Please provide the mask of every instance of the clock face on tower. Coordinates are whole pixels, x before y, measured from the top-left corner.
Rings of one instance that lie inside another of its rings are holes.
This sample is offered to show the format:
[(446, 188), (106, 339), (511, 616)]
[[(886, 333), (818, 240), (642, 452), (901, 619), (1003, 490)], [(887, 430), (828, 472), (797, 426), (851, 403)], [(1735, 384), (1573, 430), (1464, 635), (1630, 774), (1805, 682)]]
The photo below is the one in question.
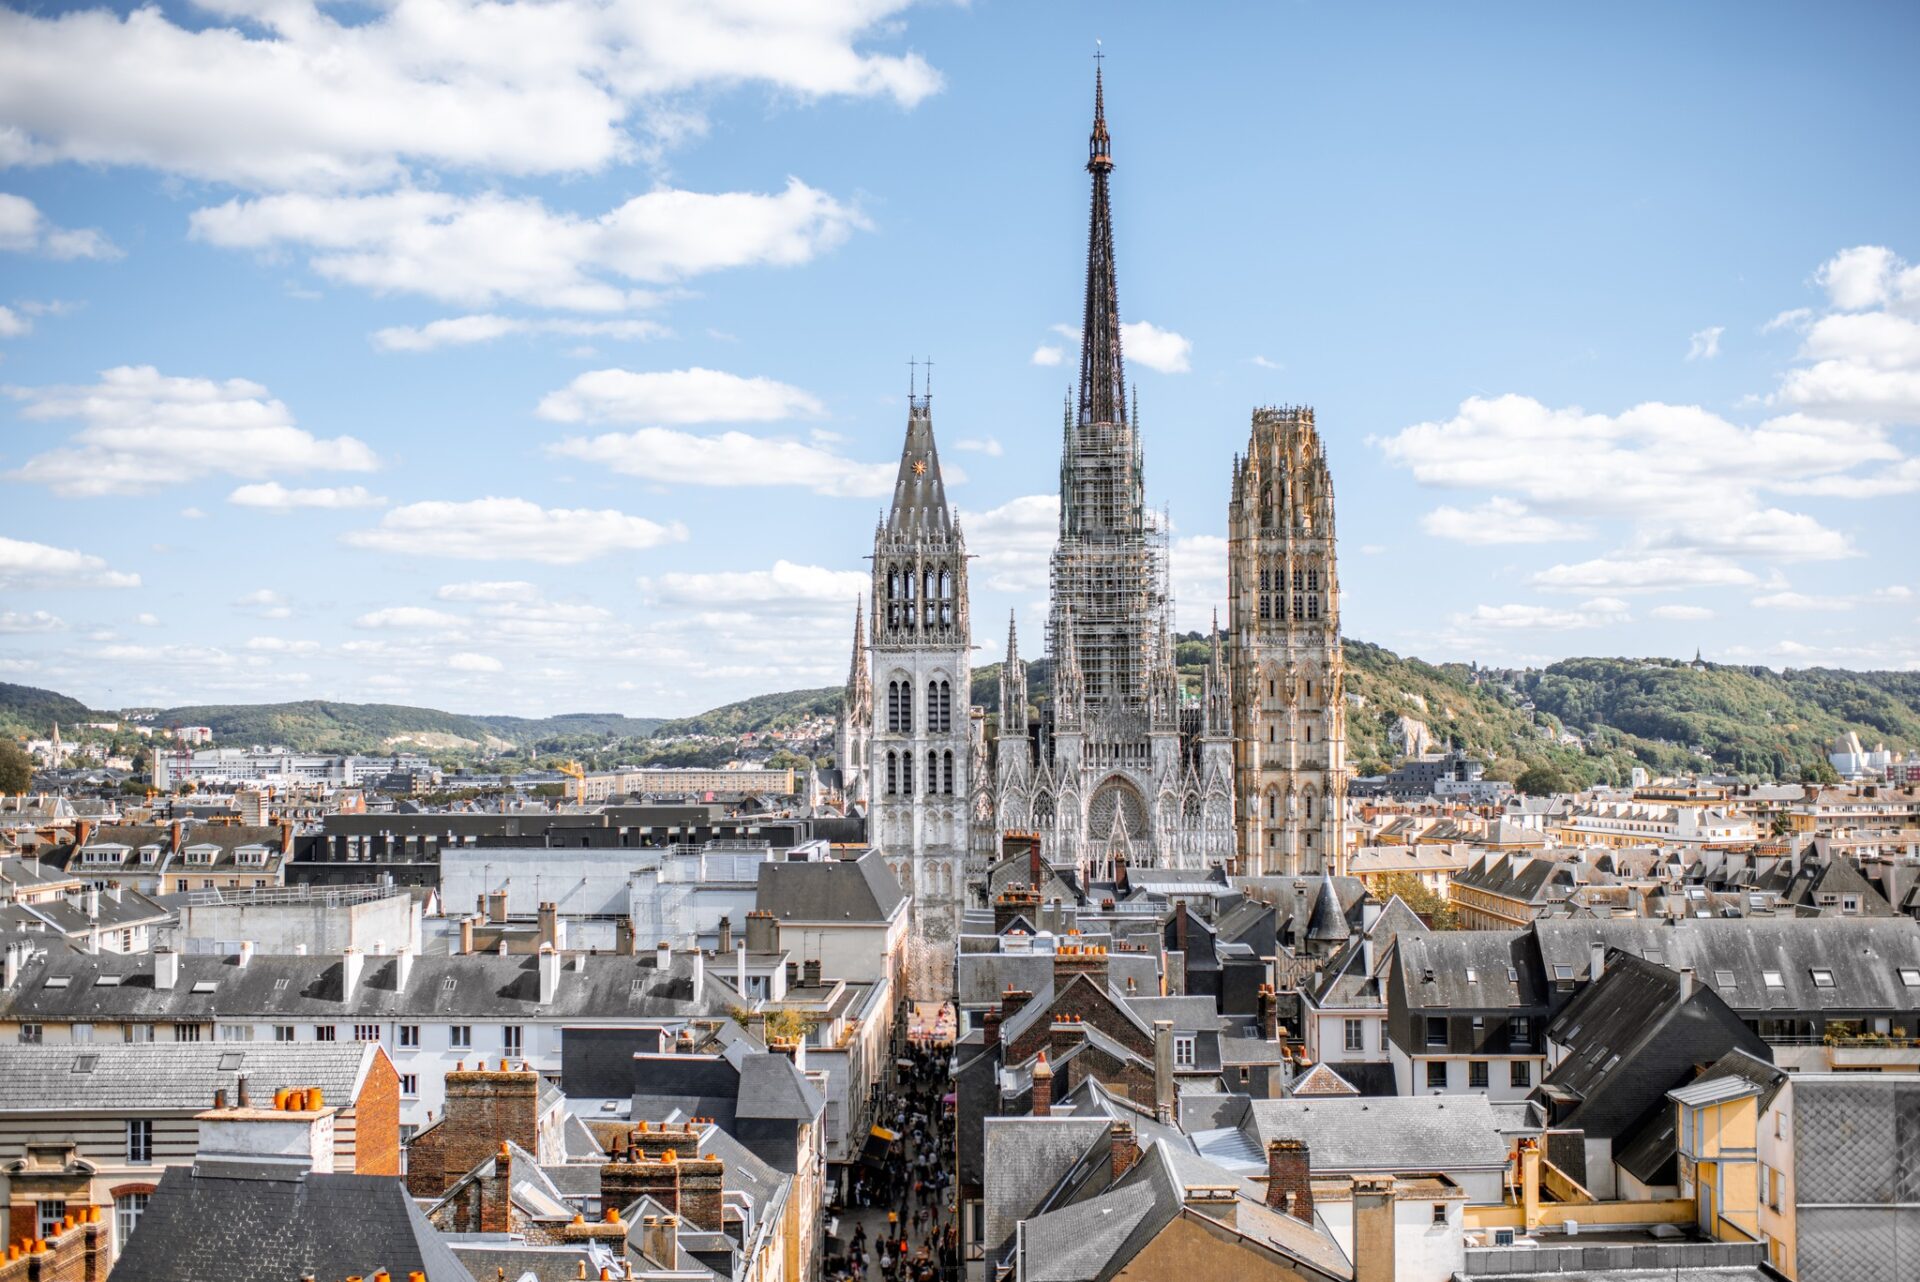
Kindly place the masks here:
[(912, 465), (912, 469), (916, 476), (920, 476), (925, 474), (927, 470), (927, 462), (923, 459), (916, 459)]

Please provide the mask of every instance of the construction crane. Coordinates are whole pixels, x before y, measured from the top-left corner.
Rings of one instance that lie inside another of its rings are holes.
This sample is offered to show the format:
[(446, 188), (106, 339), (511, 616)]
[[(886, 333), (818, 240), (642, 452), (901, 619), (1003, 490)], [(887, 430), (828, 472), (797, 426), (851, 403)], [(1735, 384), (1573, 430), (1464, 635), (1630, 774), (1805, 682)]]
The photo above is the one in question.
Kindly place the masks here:
[(579, 804), (586, 804), (586, 793), (584, 782), (586, 773), (581, 763), (577, 761), (567, 761), (554, 767), (573, 782), (563, 788), (563, 794), (567, 800)]

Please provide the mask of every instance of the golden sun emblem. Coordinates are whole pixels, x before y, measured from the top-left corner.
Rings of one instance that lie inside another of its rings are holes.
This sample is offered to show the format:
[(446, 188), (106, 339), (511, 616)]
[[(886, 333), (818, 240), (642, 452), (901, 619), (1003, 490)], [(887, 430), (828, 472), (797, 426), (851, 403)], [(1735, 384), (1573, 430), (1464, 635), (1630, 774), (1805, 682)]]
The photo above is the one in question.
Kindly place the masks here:
[(915, 475), (924, 475), (927, 469), (927, 465), (924, 459), (916, 459), (912, 466)]

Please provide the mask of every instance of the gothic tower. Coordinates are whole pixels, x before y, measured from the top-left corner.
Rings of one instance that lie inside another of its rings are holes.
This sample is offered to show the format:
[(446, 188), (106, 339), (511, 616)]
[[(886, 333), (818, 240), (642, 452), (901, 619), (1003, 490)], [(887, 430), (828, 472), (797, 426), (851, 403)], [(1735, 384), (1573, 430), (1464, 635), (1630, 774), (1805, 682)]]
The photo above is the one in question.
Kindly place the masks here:
[(1229, 514), (1230, 692), (1236, 749), (1239, 844), (1243, 873), (1294, 874), (1342, 870), (1346, 787), (1344, 669), (1341, 651), (1333, 487), (1311, 407), (1255, 410), (1247, 455), (1235, 459)]
[(871, 804), (871, 738), (873, 726), (873, 693), (863, 614), (864, 603), (857, 603), (852, 652), (840, 721), (836, 729), (835, 756), (841, 779), (841, 789), (847, 813), (868, 812)]
[(948, 1000), (964, 889), (971, 809), (970, 639), (966, 584), (967, 557), (962, 533), (946, 501), (927, 396), (913, 396), (891, 510), (876, 531), (872, 562), (871, 841), (882, 851), (912, 899), (913, 922), (909, 946), (909, 994), (917, 1000)]

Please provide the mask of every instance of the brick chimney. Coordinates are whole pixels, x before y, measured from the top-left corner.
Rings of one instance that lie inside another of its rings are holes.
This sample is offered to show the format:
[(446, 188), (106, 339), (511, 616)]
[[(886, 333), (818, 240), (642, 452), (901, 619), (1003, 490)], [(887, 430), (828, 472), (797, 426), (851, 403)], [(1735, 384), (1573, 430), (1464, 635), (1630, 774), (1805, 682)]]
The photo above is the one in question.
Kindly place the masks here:
[(628, 1206), (643, 1196), (650, 1197), (675, 1214), (679, 1214), (681, 1198), (680, 1166), (676, 1149), (662, 1152), (660, 1161), (641, 1156), (630, 1162), (611, 1162), (601, 1165), (602, 1203), (609, 1206)]
[(1311, 1172), (1309, 1146), (1302, 1140), (1282, 1138), (1269, 1141), (1267, 1148), (1267, 1177), (1266, 1204), (1308, 1224), (1314, 1222), (1314, 1209), (1310, 1178)]
[(1187, 952), (1189, 942), (1188, 933), (1189, 929), (1187, 903), (1185, 899), (1176, 899), (1173, 904), (1174, 948), (1183, 954)]
[(1109, 966), (1109, 955), (1104, 946), (1077, 944), (1066, 944), (1056, 947), (1053, 968), (1056, 989), (1062, 988), (1075, 974), (1089, 974), (1104, 989)]
[(1124, 1121), (1116, 1121), (1111, 1124), (1110, 1137), (1111, 1180), (1117, 1182), (1138, 1161), (1140, 1154), (1132, 1124)]
[(1053, 1073), (1044, 1051), (1037, 1055), (1032, 1071), (1032, 1095), (1031, 1114), (1036, 1117), (1050, 1116), (1052, 1101), (1052, 1083)]
[(724, 1164), (719, 1158), (692, 1156), (680, 1162), (680, 1215), (691, 1228), (718, 1233), (723, 1227)]
[(1025, 917), (1030, 923), (1037, 919), (1041, 897), (1038, 892), (1025, 885), (1014, 885), (1001, 892), (994, 900), (994, 929), (996, 934), (1003, 934), (1017, 918)]
[(819, 986), (822, 978), (822, 962), (816, 958), (807, 960), (803, 964), (802, 969), (803, 983), (808, 986)]
[(720, 954), (726, 954), (734, 951), (733, 933), (730, 916), (722, 915), (718, 923), (718, 935), (716, 952)]
[(747, 913), (745, 935), (748, 951), (758, 953), (773, 953), (779, 951), (778, 940), (779, 933), (777, 917), (769, 910), (755, 909)]
[(990, 1048), (999, 1045), (1002, 1015), (998, 1007), (984, 1012), (982, 1019), (983, 1047)]
[(1010, 984), (1002, 995), (1000, 1014), (1003, 1022), (1012, 1019), (1032, 998), (1033, 994), (1029, 991), (1014, 989)]
[(1271, 1042), (1278, 1042), (1278, 1019), (1277, 996), (1272, 986), (1264, 983), (1259, 986), (1258, 999), (1258, 1018), (1262, 1039)]
[(507, 1069), (504, 1064), (498, 1069), (459, 1069), (445, 1074), (445, 1109), (440, 1123), (422, 1131), (409, 1143), (406, 1182), (414, 1197), (437, 1198), (507, 1140), (538, 1156), (539, 1075), (530, 1069)]
[(1086, 1028), (1080, 1016), (1061, 1013), (1054, 1016), (1048, 1031), (1048, 1050), (1053, 1059), (1057, 1061), (1086, 1038)]

